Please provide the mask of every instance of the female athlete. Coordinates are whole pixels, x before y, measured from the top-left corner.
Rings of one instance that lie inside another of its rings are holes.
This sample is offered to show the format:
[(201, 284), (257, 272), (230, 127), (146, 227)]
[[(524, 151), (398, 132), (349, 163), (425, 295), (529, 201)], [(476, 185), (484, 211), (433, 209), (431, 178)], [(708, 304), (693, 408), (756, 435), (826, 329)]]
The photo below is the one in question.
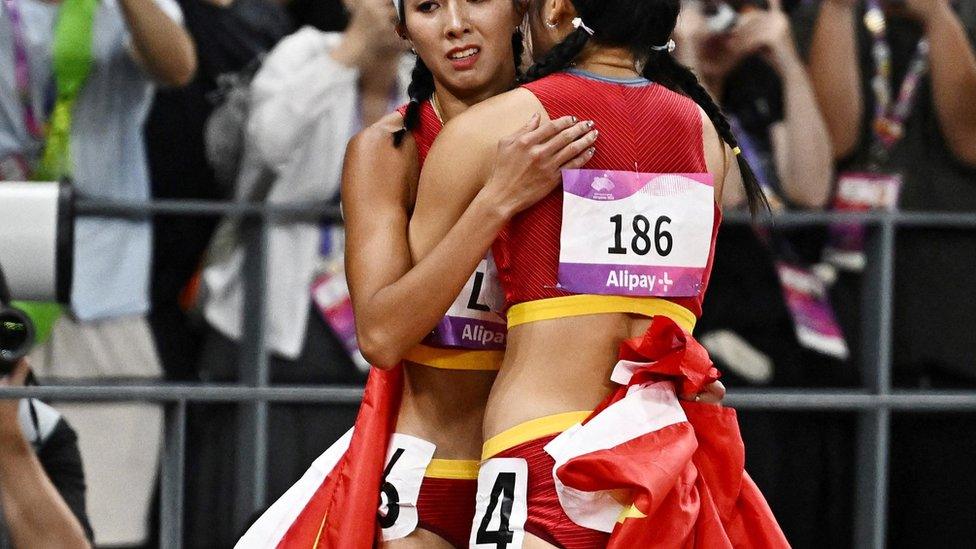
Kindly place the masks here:
[[(418, 57), (409, 89), (410, 103), (359, 133), (348, 145), (341, 193), (346, 229), (346, 271), (356, 319), (358, 342), (365, 357), (374, 365), (353, 436), (337, 443), (344, 458), (319, 468), (333, 467), (310, 500), (286, 495), (279, 501), (304, 507), (282, 538), (270, 533), (271, 545), (302, 547), (314, 546), (373, 547), (372, 533), (379, 524), (381, 547), (466, 547), (473, 515), (485, 403), (504, 351), (505, 321), (491, 309), (492, 296), (501, 296), (487, 254), (505, 220), (484, 221), (497, 200), (527, 208), (559, 179), (559, 169), (579, 167), (591, 157), (596, 131), (569, 116), (543, 125), (537, 120), (518, 133), (529, 150), (518, 149), (510, 138), (505, 154), (492, 169), (492, 201), (470, 205), (469, 212), (423, 262), (413, 265), (407, 241), (407, 225), (413, 209), (421, 165), (442, 124), (477, 102), (514, 88), (523, 42), (518, 28), (524, 12), (514, 0), (394, 0), (400, 35), (409, 40)], [(272, 512), (261, 519), (271, 533), (283, 520)]]
[[(742, 470), (742, 449), (733, 410), (700, 403), (679, 404), (674, 393), (693, 395), (719, 376), (691, 335), (708, 282), (723, 186), (743, 184), (753, 212), (766, 202), (747, 164), (737, 155), (736, 141), (723, 115), (691, 72), (673, 59), (671, 37), (680, 7), (680, 0), (531, 0), (528, 14), (535, 65), (528, 73), (529, 84), (468, 109), (444, 129), (425, 161), (409, 237), (414, 258), (422, 262), (434, 256), (450, 228), (475, 216), (474, 205), (495, 204), (482, 212), (483, 220), (513, 219), (493, 249), (508, 307), (508, 344), (503, 365), (491, 390), (483, 426), (486, 439), (478, 489), (478, 508), (470, 538), (472, 547), (565, 547), (569, 548), (678, 546), (732, 546), (781, 547), (787, 544), (761, 495)], [(562, 187), (517, 216), (521, 203), (493, 200), (491, 168), (502, 156), (497, 144), (522, 124), (528, 112), (549, 120), (570, 114), (596, 122), (601, 142), (586, 170), (564, 170)]]
[[(409, 91), (411, 103), (355, 137), (348, 148), (343, 180), (343, 203), (347, 235), (347, 271), (361, 349), (374, 367), (389, 368), (404, 360), (403, 389), (395, 433), (390, 441), (380, 513), (383, 539), (389, 547), (466, 547), (473, 515), (485, 402), (502, 357), (506, 327), (503, 318), (491, 310), (492, 297), (500, 294), (487, 254), (501, 225), (483, 222), (488, 208), (475, 203), (426, 260), (413, 266), (406, 237), (422, 163), (442, 124), (475, 103), (513, 88), (522, 44), (517, 30), (523, 14), (512, 0), (406, 0), (398, 6), (402, 31), (419, 56)], [(526, 137), (543, 152), (547, 163), (534, 165), (529, 188), (546, 188), (557, 180), (560, 167), (578, 167), (589, 160), (596, 133), (568, 117)], [(514, 150), (492, 169), (495, 200), (513, 200), (527, 208), (532, 200), (516, 184), (514, 169), (528, 164), (525, 151)], [(417, 519), (407, 507), (414, 496), (417, 502)], [(564, 139), (548, 139), (564, 130)]]

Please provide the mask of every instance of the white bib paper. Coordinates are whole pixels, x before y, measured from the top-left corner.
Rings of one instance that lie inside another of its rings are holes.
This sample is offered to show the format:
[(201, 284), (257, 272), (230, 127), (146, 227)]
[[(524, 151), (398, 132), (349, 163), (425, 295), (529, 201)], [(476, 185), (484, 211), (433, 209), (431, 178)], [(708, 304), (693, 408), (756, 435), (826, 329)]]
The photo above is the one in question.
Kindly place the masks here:
[(433, 457), (436, 448), (434, 444), (412, 436), (395, 433), (391, 438), (387, 456), (387, 463), (382, 484), (377, 518), (382, 530), (381, 536), (383, 541), (401, 539), (411, 534), (416, 528), (419, 522), (419, 518), (417, 506), (425, 472)]
[(445, 348), (457, 348), (477, 350), (504, 350), (507, 330), (506, 320), (497, 311), (502, 309), (504, 298), (493, 259), (490, 255), (482, 261), (444, 317), (424, 341), (427, 345)]
[(629, 296), (686, 297), (696, 296), (701, 292), (703, 275), (709, 259), (714, 221), (714, 193), (711, 174), (648, 174), (633, 172), (593, 170), (563, 170), (564, 197), (558, 282), (561, 288), (574, 293)]

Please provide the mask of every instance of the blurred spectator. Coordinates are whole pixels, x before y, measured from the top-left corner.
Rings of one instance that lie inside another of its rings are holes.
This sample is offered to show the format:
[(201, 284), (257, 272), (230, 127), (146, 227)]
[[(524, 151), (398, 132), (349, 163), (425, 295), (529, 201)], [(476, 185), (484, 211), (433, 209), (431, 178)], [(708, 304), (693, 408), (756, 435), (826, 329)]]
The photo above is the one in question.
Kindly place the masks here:
[[(196, 64), (192, 41), (182, 27), (180, 10), (173, 0), (66, 0), (57, 3), (38, 0), (3, 0), (0, 27), (0, 162), (4, 173), (0, 179), (72, 177), (76, 191), (84, 198), (139, 201), (149, 199), (149, 184), (141, 131), (156, 84), (183, 85), (191, 79)], [(35, 352), (32, 361), (39, 375), (62, 378), (159, 378), (161, 371), (147, 323), (151, 227), (147, 220), (80, 218), (75, 223), (74, 283), (70, 309), (56, 321), (50, 341)], [(81, 448), (91, 479), (89, 497), (93, 525), (102, 543), (139, 542), (145, 535), (145, 515), (155, 475), (161, 436), (162, 408), (157, 405), (70, 404), (58, 407), (81, 434)], [(10, 174), (11, 166), (20, 166), (19, 174)]]
[[(75, 433), (56, 410), (39, 401), (22, 399), (17, 401), (0, 400), (0, 548), (28, 549), (40, 547), (89, 548), (92, 535), (85, 509), (85, 480)], [(9, 375), (0, 377), (0, 387), (23, 386), (29, 371), (26, 361), (22, 361)]]
[[(730, 118), (742, 151), (755, 171), (775, 211), (819, 209), (827, 205), (831, 190), (833, 165), (830, 140), (807, 73), (794, 42), (789, 19), (775, 0), (767, 10), (750, 2), (736, 3), (737, 12), (722, 2), (685, 2), (676, 35), (679, 59), (693, 68)], [(819, 257), (822, 230), (760, 230), (750, 226), (726, 224), (720, 229), (705, 309), (696, 331), (731, 386), (821, 386), (854, 384), (840, 334), (823, 286), (809, 266)], [(747, 466), (766, 496), (794, 548), (842, 547), (851, 543), (851, 495), (848, 489), (852, 480), (851, 420), (822, 414), (777, 414), (744, 412), (741, 429), (749, 449)], [(724, 211), (741, 210), (745, 201), (742, 189), (729, 187), (723, 192)]]
[[(237, 200), (265, 199), (268, 203), (304, 205), (336, 201), (346, 142), (359, 130), (403, 103), (411, 65), (403, 55), (406, 44), (394, 32), (395, 13), (389, 0), (349, 0), (351, 20), (345, 33), (324, 33), (307, 26), (281, 42), (267, 58), (253, 82), (246, 145), (237, 187)], [(269, 229), (267, 275), (267, 344), (271, 351), (270, 366), (273, 383), (362, 383), (365, 372), (355, 365), (345, 346), (348, 334), (335, 332), (328, 322), (330, 304), (313, 298), (313, 285), (341, 263), (341, 231), (313, 224), (275, 224)], [(198, 421), (199, 432), (191, 434), (190, 474), (195, 480), (187, 505), (188, 546), (224, 546), (234, 542), (241, 526), (231, 519), (241, 503), (234, 496), (235, 461), (226, 459), (236, 448), (233, 407), (210, 407)], [(238, 364), (242, 326), (245, 247), (231, 222), (226, 222), (218, 231), (203, 278), (205, 318), (210, 326), (199, 365), (205, 380), (239, 380)], [(277, 499), (307, 468), (308, 464), (355, 422), (355, 406), (290, 405), (273, 407), (270, 416), (273, 467), (269, 468), (268, 498)]]
[[(899, 205), (902, 210), (976, 212), (976, 0), (867, 0), (825, 0), (807, 8), (802, 15), (809, 41), (811, 74), (833, 141), (841, 172), (869, 172), (878, 177), (900, 177), (902, 182)], [(901, 229), (897, 235), (893, 356), (897, 386), (915, 388), (971, 388), (976, 386), (976, 338), (976, 300), (970, 299), (972, 274), (976, 261), (976, 234), (964, 229)], [(944, 421), (908, 414), (894, 419), (889, 528), (889, 541), (893, 547), (944, 546), (972, 546), (976, 541), (976, 526), (971, 511), (976, 502), (976, 478), (955, 472), (968, 470), (973, 456), (972, 433), (976, 428), (976, 416), (946, 416)], [(850, 332), (859, 329), (860, 273), (843, 273), (835, 291), (847, 313)]]
[[(170, 199), (227, 199), (226, 191), (219, 187), (205, 155), (204, 126), (213, 109), (213, 94), (218, 88), (218, 76), (240, 71), (273, 46), (291, 30), (291, 22), (284, 8), (273, 0), (178, 0), (184, 15), (185, 25), (197, 45), (198, 69), (192, 82), (183, 88), (158, 90), (145, 129), (153, 198)], [(198, 330), (194, 330), (180, 305), (180, 295), (199, 267), (205, 249), (217, 222), (215, 218), (194, 216), (160, 216), (153, 219), (152, 310), (149, 317), (160, 359), (168, 379), (187, 380), (195, 378), (201, 342)]]

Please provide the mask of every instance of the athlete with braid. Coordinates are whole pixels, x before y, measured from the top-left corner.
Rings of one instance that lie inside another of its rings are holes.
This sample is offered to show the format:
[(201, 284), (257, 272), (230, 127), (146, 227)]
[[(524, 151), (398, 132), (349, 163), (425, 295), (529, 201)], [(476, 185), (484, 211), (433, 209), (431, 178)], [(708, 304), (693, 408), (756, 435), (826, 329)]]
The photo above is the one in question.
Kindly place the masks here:
[(480, 220), (500, 203), (529, 207), (559, 179), (560, 168), (578, 168), (592, 157), (596, 133), (569, 115), (542, 125), (537, 117), (503, 143), (499, 160), (491, 169), (492, 200), (470, 205), (470, 215), (455, 226), (425, 261), (413, 265), (407, 241), (407, 225), (412, 213), (421, 166), (443, 124), (477, 102), (514, 88), (523, 46), (519, 25), (525, 10), (514, 0), (394, 0), (400, 35), (409, 40), (418, 57), (409, 88), (410, 103), (359, 133), (349, 143), (344, 166), (342, 200), (346, 231), (346, 271), (354, 308), (360, 349), (373, 366), (354, 432), (329, 449), (298, 484), (252, 527), (237, 547), (373, 547), (373, 531), (381, 548), (466, 548), (473, 516), (485, 403), (504, 351), (505, 321), (490, 306), (501, 297), (488, 252), (498, 233)]
[[(675, 394), (694, 395), (719, 377), (705, 351), (691, 336), (709, 279), (723, 187), (742, 184), (754, 214), (766, 201), (721, 112), (690, 71), (673, 59), (671, 37), (680, 8), (680, 0), (531, 0), (528, 13), (535, 66), (527, 74), (529, 84), (470, 108), (445, 127), (425, 161), (409, 235), (415, 260), (427, 261), (452, 228), (479, 215), (472, 205), (492, 203), (496, 209), (481, 210), (481, 222), (492, 230), (507, 226), (493, 249), (506, 300), (509, 331), (504, 363), (491, 390), (484, 422), (484, 443), (471, 548), (722, 547), (783, 547), (788, 546), (763, 498), (743, 470), (743, 450), (733, 410), (699, 402), (680, 403)], [(521, 125), (527, 112), (552, 120), (570, 114), (593, 121), (600, 134), (596, 153), (584, 170), (564, 169), (562, 186), (519, 215), (520, 203), (495, 201), (490, 168), (501, 156), (496, 143)]]

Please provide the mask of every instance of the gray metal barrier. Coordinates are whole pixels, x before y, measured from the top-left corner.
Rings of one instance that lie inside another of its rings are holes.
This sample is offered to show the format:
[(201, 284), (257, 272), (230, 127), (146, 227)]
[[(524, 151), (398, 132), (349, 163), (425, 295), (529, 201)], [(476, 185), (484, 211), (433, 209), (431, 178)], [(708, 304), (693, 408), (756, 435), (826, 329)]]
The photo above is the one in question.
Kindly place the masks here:
[[(237, 525), (243, 527), (248, 517), (268, 504), (265, 488), (268, 463), (268, 403), (358, 403), (363, 391), (355, 387), (269, 387), (268, 356), (264, 336), (266, 249), (268, 226), (279, 223), (340, 221), (339, 208), (325, 205), (283, 206), (202, 201), (115, 202), (81, 201), (76, 209), (81, 216), (144, 218), (160, 215), (240, 216), (243, 223), (247, 257), (245, 264), (245, 310), (240, 367), (242, 375), (240, 384), (87, 384), (79, 382), (68, 385), (22, 388), (0, 388), (0, 398), (33, 397), (54, 401), (140, 401), (165, 403), (165, 436), (161, 466), (160, 546), (167, 548), (182, 548), (186, 414), (188, 402), (241, 403), (241, 410)], [(861, 213), (784, 213), (761, 222), (783, 227), (820, 226), (836, 222), (860, 222), (869, 227), (868, 267), (864, 275), (863, 327), (864, 335), (863, 390), (735, 390), (727, 396), (727, 404), (744, 409), (791, 411), (845, 411), (858, 413), (855, 500), (855, 547), (882, 549), (885, 545), (891, 412), (976, 412), (976, 392), (896, 390), (892, 388), (892, 306), (896, 228), (903, 227), (937, 227), (976, 230), (976, 214), (887, 212)], [(732, 213), (726, 215), (726, 223), (749, 223), (747, 215)]]

